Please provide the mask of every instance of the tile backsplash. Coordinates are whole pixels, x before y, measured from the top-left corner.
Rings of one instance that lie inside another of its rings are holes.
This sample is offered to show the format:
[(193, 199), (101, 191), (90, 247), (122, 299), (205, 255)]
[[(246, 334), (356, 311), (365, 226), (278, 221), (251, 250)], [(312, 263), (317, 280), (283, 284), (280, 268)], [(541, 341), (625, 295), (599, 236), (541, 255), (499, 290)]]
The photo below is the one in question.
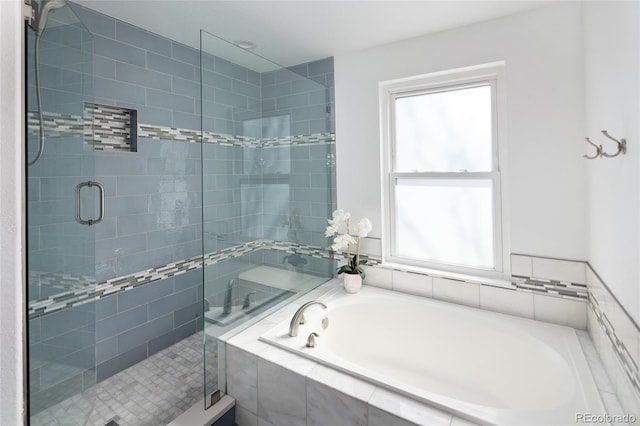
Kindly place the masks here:
[(615, 297), (593, 269), (591, 265), (586, 264), (586, 275), (589, 292), (588, 331), (613, 385), (612, 392), (617, 395), (621, 404), (626, 411), (640, 419), (640, 329), (633, 319), (629, 316)]

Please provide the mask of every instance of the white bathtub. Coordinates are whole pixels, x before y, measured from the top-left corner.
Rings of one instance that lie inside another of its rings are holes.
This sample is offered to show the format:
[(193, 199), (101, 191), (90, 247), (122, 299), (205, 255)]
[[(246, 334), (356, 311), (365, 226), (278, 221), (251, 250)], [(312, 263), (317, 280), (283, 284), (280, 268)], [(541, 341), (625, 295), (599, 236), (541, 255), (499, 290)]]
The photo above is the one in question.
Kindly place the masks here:
[[(323, 309), (317, 305), (307, 309), (306, 320), (297, 337), (288, 337), (289, 319), (262, 336), (261, 340), (291, 351), (476, 422), (503, 425), (553, 425), (576, 424), (577, 413), (605, 414), (604, 408), (574, 330), (568, 328), (365, 286), (359, 294), (348, 294), (340, 288), (333, 289), (320, 298), (329, 308)], [(316, 348), (307, 348), (305, 344), (311, 331), (319, 335)], [(328, 317), (328, 327), (323, 330), (322, 319)]]

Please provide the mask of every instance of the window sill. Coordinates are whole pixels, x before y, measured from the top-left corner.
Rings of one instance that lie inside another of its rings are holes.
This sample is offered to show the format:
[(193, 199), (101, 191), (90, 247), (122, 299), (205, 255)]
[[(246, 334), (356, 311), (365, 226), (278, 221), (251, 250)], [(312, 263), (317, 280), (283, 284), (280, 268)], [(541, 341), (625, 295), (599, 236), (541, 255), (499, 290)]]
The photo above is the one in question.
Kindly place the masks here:
[(397, 270), (425, 275), (439, 278), (443, 278), (473, 283), (511, 289), (513, 288), (512, 282), (508, 279), (466, 274), (440, 270), (421, 267), (409, 265), (390, 262), (383, 262), (378, 266), (386, 269)]

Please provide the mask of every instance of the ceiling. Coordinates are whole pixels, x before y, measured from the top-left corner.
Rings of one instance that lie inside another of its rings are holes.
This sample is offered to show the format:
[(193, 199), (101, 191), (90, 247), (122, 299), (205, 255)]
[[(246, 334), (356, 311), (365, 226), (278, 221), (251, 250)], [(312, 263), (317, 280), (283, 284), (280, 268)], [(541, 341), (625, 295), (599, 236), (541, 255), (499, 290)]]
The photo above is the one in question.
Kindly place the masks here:
[(289, 66), (327, 57), (484, 21), (544, 6), (550, 2), (537, 0), (467, 1), (450, 0), (446, 1), (417, 0), (411, 1), (343, 1), (329, 0), (321, 1), (303, 0), (279, 1), (159, 0), (75, 0), (77, 3), (198, 49), (201, 29), (232, 42), (247, 40), (256, 43), (255, 53), (285, 66)]

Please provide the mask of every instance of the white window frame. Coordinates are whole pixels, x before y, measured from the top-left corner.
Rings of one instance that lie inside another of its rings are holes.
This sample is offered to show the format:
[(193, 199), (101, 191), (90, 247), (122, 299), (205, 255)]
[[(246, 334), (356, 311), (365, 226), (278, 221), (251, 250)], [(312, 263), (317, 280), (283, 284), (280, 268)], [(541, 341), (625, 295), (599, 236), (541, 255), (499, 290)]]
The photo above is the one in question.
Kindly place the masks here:
[[(504, 280), (510, 276), (507, 216), (505, 198), (505, 164), (504, 145), (505, 133), (504, 129), (505, 117), (504, 63), (500, 62), (472, 67), (383, 82), (379, 83), (381, 139), (382, 208), (383, 219), (382, 244), (382, 257), (383, 265), (394, 266), (398, 265), (428, 272), (436, 272), (445, 277), (448, 273), (454, 276), (481, 276)], [(493, 249), (494, 267), (490, 269), (399, 257), (395, 253), (395, 179), (413, 179), (411, 178), (436, 179), (491, 179), (493, 196)], [(394, 170), (394, 149), (395, 145), (394, 112), (395, 99), (407, 96), (434, 93), (450, 90), (469, 88), (489, 85), (492, 89), (492, 142), (493, 166), (490, 172), (398, 172)]]

